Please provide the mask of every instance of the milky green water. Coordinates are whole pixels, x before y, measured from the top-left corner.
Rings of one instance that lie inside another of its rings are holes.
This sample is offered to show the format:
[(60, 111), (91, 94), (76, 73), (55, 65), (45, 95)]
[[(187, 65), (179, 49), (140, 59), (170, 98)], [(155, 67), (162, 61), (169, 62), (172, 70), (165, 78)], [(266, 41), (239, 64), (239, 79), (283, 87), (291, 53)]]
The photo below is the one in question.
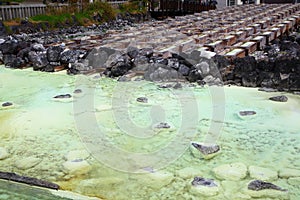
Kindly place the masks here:
[[(0, 161), (0, 171), (8, 171), (43, 179), (57, 183), (64, 189), (88, 196), (111, 200), (128, 199), (254, 199), (247, 192), (247, 185), (252, 178), (248, 175), (244, 179), (235, 181), (216, 179), (213, 169), (224, 164), (240, 162), (248, 166), (257, 166), (270, 169), (278, 173), (288, 168), (300, 170), (300, 95), (285, 94), (289, 99), (287, 103), (271, 102), (268, 98), (282, 93), (270, 93), (260, 92), (255, 88), (224, 87), (212, 88), (188, 85), (184, 85), (182, 89), (175, 90), (158, 88), (159, 84), (142, 81), (120, 83), (114, 80), (95, 76), (68, 76), (63, 73), (54, 74), (37, 72), (29, 70), (11, 70), (0, 67), (0, 102), (13, 102), (14, 106), (0, 109), (0, 146), (6, 149), (10, 155)], [(210, 160), (195, 158), (188, 149), (190, 141), (194, 141), (215, 143), (221, 146), (221, 153)], [(191, 182), (195, 176), (215, 179), (219, 184), (219, 192), (213, 196), (207, 197), (191, 192)], [(280, 177), (270, 182), (289, 190), (288, 194), (284, 198), (296, 200), (300, 198), (299, 174), (292, 177)], [(255, 116), (241, 117), (237, 113), (242, 110), (252, 110), (257, 112)], [(68, 93), (73, 95), (72, 99), (54, 100), (54, 96)], [(158, 129), (154, 127), (160, 122), (167, 122), (171, 127), (167, 129)], [(137, 97), (148, 97), (148, 104), (135, 101)], [(73, 94), (74, 89), (82, 89), (82, 94)], [(275, 199), (277, 198), (264, 197), (260, 199)]]

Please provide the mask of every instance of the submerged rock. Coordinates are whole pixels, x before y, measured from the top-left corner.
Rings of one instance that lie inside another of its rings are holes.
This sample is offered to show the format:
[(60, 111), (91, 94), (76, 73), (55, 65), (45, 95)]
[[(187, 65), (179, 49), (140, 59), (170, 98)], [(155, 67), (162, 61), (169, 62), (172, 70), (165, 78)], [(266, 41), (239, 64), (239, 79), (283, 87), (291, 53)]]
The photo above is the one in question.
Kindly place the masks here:
[(4, 102), (6, 103), (2, 103), (2, 107), (6, 107), (11, 106), (14, 104), (10, 102)]
[(210, 159), (214, 157), (218, 154), (220, 150), (220, 146), (215, 144), (210, 144), (212, 145), (207, 144), (203, 144), (196, 142), (191, 142), (191, 151), (194, 156), (199, 158), (202, 157), (205, 159)]
[(239, 114), (241, 116), (249, 116), (254, 115), (257, 113), (254, 111), (240, 111)]
[(200, 177), (195, 177), (191, 184), (190, 188), (190, 192), (195, 195), (208, 196), (214, 196), (218, 194), (219, 192), (219, 187), (217, 183), (213, 180), (211, 179), (207, 179)]
[(262, 181), (260, 180), (253, 180), (255, 181), (251, 181), (248, 185), (248, 189), (251, 190), (253, 190), (258, 191), (268, 189), (283, 191), (287, 191), (287, 190), (280, 187), (271, 183)]
[(72, 92), (75, 94), (83, 93), (82, 92), (82, 90), (80, 89), (76, 89)]
[(218, 179), (232, 180), (235, 181), (243, 179), (247, 176), (247, 167), (245, 164), (241, 163), (230, 163), (232, 164), (227, 164), (221, 165), (213, 169), (213, 171), (215, 175)]
[(169, 129), (171, 127), (168, 123), (164, 122), (160, 122), (160, 123), (154, 126), (154, 128), (161, 129)]
[(259, 87), (258, 91), (271, 92), (277, 92), (278, 90), (273, 88), (269, 88), (264, 87), (260, 88)]
[(139, 97), (135, 100), (137, 100), (137, 102), (146, 103), (148, 103), (148, 99), (145, 97)]
[(288, 101), (288, 97), (284, 96), (286, 95), (280, 95), (282, 96), (278, 96), (270, 97), (269, 100), (280, 102), (287, 102)]
[(213, 179), (207, 179), (200, 177), (195, 177), (191, 184), (194, 186), (200, 186), (198, 185), (209, 187), (216, 187), (217, 185)]
[(61, 94), (63, 95), (58, 95), (52, 98), (60, 99), (63, 99), (70, 98), (73, 96), (69, 94)]

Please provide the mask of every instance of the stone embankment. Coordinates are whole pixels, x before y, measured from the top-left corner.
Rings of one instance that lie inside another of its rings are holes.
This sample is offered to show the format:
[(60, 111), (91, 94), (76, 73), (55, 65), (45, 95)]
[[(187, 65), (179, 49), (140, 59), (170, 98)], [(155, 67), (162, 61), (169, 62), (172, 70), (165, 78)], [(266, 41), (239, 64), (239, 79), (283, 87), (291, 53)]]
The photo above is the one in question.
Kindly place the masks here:
[[(66, 69), (69, 74), (88, 73), (101, 73), (111, 77), (119, 77), (119, 81), (128, 81), (137, 76), (152, 81), (182, 81), (186, 80), (203, 84), (233, 84), (250, 87), (259, 87), (274, 88), (279, 90), (300, 91), (300, 63), (299, 58), (300, 52), (299, 39), (297, 35), (290, 35), (296, 30), (300, 20), (300, 4), (269, 5), (262, 4), (254, 5), (237, 6), (220, 10), (209, 11), (162, 21), (153, 21), (135, 25), (127, 20), (118, 20), (112, 23), (98, 26), (70, 28), (55, 32), (27, 34), (22, 34), (6, 37), (0, 41), (0, 59), (7, 67), (20, 68), (32, 66), (34, 70), (38, 70), (50, 72)], [(106, 28), (111, 30), (103, 32)]]

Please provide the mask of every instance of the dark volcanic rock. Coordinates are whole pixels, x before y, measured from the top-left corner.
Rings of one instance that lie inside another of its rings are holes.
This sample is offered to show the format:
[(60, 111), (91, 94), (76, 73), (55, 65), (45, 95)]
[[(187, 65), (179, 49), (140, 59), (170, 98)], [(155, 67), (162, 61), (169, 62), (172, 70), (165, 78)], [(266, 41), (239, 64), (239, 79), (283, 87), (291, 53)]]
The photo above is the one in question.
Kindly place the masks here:
[(63, 50), (64, 49), (60, 46), (52, 46), (48, 48), (47, 51), (47, 58), (49, 62), (56, 62), (60, 61), (60, 57), (61, 53)]
[(257, 113), (254, 111), (240, 111), (239, 114), (241, 116), (249, 116), (254, 115)]
[(202, 154), (207, 155), (215, 153), (219, 151), (220, 150), (220, 146), (218, 145), (208, 145), (210, 146), (200, 144), (193, 142), (191, 143), (193, 147), (194, 147), (202, 153)]
[(184, 76), (188, 76), (190, 71), (190, 68), (183, 64), (180, 64), (179, 67), (178, 72), (182, 74)]
[(2, 107), (6, 107), (11, 106), (14, 104), (10, 102), (6, 102), (2, 104)]
[(127, 49), (127, 55), (132, 59), (136, 58), (139, 53), (139, 49), (135, 47), (129, 46)]
[(76, 89), (72, 92), (76, 94), (82, 93), (82, 90), (80, 89)]
[(189, 76), (188, 74), (187, 79), (191, 82), (195, 82), (199, 80), (202, 80), (203, 79), (201, 75), (201, 71), (198, 69), (194, 69), (196, 68), (192, 69), (189, 71)]
[(148, 99), (145, 97), (138, 97), (136, 100), (139, 102), (144, 103), (148, 103)]
[(60, 56), (60, 62), (63, 64), (74, 63), (78, 60), (80, 53), (79, 51), (73, 50), (65, 50), (67, 51), (63, 51)]
[(145, 80), (152, 81), (176, 81), (179, 79), (183, 79), (183, 76), (174, 69), (162, 64), (154, 63), (152, 64), (150, 64), (147, 71), (145, 72), (144, 76)]
[(61, 94), (63, 95), (58, 95), (52, 98), (60, 99), (63, 99), (70, 98), (73, 96), (69, 94)]
[(263, 87), (258, 89), (259, 91), (270, 92), (277, 92), (278, 90), (273, 88), (269, 88)]
[(40, 70), (44, 67), (48, 65), (49, 62), (48, 62), (47, 58), (46, 53), (38, 53), (34, 51), (30, 51), (28, 54), (29, 61), (32, 62), (33, 68), (35, 70)]
[(259, 180), (253, 180), (255, 181), (251, 181), (248, 185), (248, 189), (251, 190), (253, 190), (258, 191), (268, 189), (283, 191), (287, 191), (287, 190), (275, 185), (271, 183), (266, 182)]
[(155, 125), (155, 128), (160, 129), (169, 129), (171, 127), (168, 123), (164, 122), (160, 122), (159, 124)]
[(17, 54), (18, 50), (18, 42), (16, 40), (12, 39), (13, 40), (6, 40), (4, 43), (0, 44), (0, 51), (4, 54)]
[(194, 186), (201, 186), (212, 187), (216, 187), (218, 186), (213, 179), (208, 179), (200, 177), (195, 177), (192, 182), (191, 184)]
[(7, 54), (3, 55), (3, 61), (4, 65), (8, 66), (6, 67), (11, 67), (13, 62), (15, 61), (16, 57), (16, 55), (10, 54)]
[(41, 71), (48, 72), (54, 72), (55, 70), (54, 66), (49, 64), (45, 66)]
[(282, 102), (287, 102), (288, 101), (288, 97), (287, 97), (283, 95), (279, 96), (276, 96), (268, 98), (273, 101)]

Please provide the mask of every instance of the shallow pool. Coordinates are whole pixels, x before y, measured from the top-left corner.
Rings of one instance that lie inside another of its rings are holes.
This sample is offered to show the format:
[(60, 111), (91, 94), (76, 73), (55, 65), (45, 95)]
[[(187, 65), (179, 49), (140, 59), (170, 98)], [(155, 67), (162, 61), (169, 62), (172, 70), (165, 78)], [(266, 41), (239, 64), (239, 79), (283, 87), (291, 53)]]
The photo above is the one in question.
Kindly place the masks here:
[[(204, 87), (184, 83), (180, 89), (162, 87), (162, 83), (154, 83), (143, 81), (121, 82), (95, 75), (87, 76), (69, 76), (62, 73), (51, 74), (26, 70), (13, 70), (0, 67), (0, 103), (11, 102), (12, 106), (0, 107), (0, 171), (7, 171), (51, 181), (60, 185), (63, 190), (68, 190), (87, 196), (110, 200), (133, 199), (249, 199), (257, 198), (266, 199), (300, 199), (300, 95), (285, 94), (290, 99), (285, 103), (269, 101), (269, 97), (284, 94), (278, 92), (272, 93), (261, 92), (256, 88), (224, 87)], [(191, 141), (220, 145), (221, 151), (218, 155), (208, 160), (191, 153)], [(246, 186), (250, 181), (259, 178), (273, 183), (289, 191), (274, 193), (270, 191), (263, 193), (249, 191)], [(247, 167), (245, 176), (236, 178), (220, 176), (217, 169), (227, 164), (235, 165), (237, 163)], [(190, 184), (196, 176), (214, 179), (218, 188), (212, 192), (208, 189), (198, 190)], [(256, 111), (256, 114), (251, 116), (240, 116), (239, 111)], [(63, 94), (70, 94), (72, 98), (52, 98)]]

